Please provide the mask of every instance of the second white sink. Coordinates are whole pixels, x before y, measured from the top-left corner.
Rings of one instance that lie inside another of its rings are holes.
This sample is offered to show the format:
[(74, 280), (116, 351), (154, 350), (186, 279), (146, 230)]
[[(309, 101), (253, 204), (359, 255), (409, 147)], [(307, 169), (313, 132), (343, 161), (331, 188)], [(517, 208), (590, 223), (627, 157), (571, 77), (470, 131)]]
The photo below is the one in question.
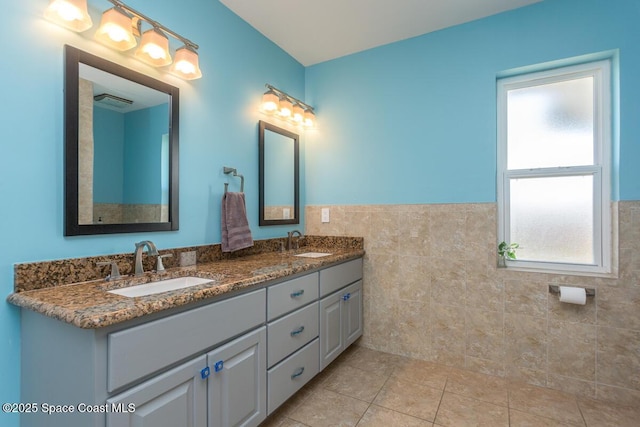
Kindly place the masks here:
[(108, 291), (110, 293), (128, 297), (137, 297), (165, 292), (185, 288), (211, 282), (214, 280), (204, 278), (187, 276), (147, 283)]
[(301, 257), (314, 258), (318, 258), (326, 256), (332, 255), (331, 253), (315, 252), (305, 252), (307, 253), (296, 254), (295, 256)]

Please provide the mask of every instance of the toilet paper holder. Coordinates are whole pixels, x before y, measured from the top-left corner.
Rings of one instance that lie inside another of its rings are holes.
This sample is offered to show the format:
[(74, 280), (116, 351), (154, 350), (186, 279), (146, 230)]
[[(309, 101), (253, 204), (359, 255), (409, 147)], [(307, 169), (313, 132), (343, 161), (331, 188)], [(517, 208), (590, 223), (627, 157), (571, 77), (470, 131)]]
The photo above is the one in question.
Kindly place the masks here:
[[(560, 294), (560, 290), (558, 285), (549, 285), (549, 293), (558, 294)], [(589, 297), (595, 297), (597, 291), (593, 288), (585, 288), (586, 296)]]

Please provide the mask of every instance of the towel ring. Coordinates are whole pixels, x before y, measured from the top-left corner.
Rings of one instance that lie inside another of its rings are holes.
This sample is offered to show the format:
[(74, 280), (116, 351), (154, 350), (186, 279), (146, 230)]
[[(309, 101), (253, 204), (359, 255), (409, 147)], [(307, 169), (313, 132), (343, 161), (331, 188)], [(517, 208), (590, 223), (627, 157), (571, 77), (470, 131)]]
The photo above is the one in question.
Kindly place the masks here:
[[(240, 177), (241, 179), (241, 185), (240, 192), (244, 192), (244, 179), (243, 175), (239, 174), (238, 174), (236, 169), (224, 166), (223, 169), (224, 174), (233, 174), (233, 176)], [(228, 189), (228, 183), (224, 183), (225, 189), (225, 193), (227, 193)]]

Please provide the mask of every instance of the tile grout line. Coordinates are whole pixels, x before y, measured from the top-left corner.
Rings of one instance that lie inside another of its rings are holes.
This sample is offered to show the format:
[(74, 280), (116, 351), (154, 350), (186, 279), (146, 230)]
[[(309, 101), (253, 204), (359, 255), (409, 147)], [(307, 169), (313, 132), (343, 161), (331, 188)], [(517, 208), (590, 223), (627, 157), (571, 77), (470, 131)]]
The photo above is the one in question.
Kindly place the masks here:
[(506, 384), (507, 390), (507, 402), (508, 426), (511, 427), (511, 391), (510, 382), (508, 381), (504, 384)]
[(447, 385), (449, 381), (449, 374), (447, 374), (447, 378), (445, 381), (444, 387), (443, 387), (439, 402), (435, 412), (433, 422), (433, 424), (434, 426), (438, 415), (439, 410), (443, 400), (445, 391), (447, 387)]
[(366, 410), (364, 412), (360, 417), (357, 422), (355, 426), (356, 427), (359, 425), (362, 420), (373, 404), (380, 392), (384, 387), (387, 383), (391, 377), (390, 373), (385, 380), (385, 381), (380, 389), (369, 403)]

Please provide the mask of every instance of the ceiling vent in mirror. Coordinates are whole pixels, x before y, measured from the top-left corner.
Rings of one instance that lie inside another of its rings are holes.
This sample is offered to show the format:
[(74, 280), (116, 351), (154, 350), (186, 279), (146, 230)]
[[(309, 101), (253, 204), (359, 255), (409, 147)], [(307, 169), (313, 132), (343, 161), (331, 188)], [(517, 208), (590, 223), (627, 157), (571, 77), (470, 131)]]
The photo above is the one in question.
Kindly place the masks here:
[(124, 108), (134, 103), (133, 101), (128, 99), (109, 94), (103, 93), (104, 94), (95, 95), (93, 100), (97, 103), (117, 108)]

